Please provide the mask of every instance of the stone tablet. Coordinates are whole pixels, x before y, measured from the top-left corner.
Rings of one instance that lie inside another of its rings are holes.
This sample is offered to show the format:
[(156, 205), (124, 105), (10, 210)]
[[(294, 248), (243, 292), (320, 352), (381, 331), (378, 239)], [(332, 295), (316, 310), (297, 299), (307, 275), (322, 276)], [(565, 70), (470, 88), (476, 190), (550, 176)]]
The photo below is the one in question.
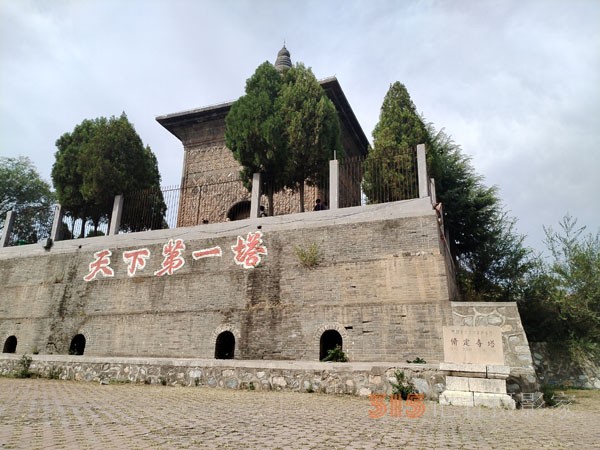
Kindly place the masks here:
[(460, 326), (443, 326), (444, 352), (444, 361), (449, 363), (470, 364), (482, 364), (503, 365), (504, 361), (502, 337), (502, 333), (500, 327), (487, 326), (476, 327)]

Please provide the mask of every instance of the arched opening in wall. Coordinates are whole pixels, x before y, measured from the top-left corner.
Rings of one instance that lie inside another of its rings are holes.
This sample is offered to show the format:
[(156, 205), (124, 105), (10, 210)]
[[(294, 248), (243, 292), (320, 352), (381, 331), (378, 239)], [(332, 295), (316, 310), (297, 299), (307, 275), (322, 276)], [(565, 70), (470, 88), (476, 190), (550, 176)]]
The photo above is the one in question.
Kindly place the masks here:
[(341, 349), (343, 341), (342, 337), (338, 331), (334, 330), (326, 330), (322, 335), (320, 339), (320, 352), (319, 359), (320, 361), (324, 360), (327, 356), (329, 351), (335, 349), (338, 345)]
[(234, 359), (235, 343), (235, 338), (233, 334), (229, 331), (224, 331), (217, 336), (215, 347), (215, 359)]
[(237, 203), (232, 206), (229, 210), (227, 214), (227, 218), (231, 221), (241, 220), (246, 219), (250, 217), (251, 201), (245, 200)]
[(72, 355), (83, 355), (84, 353), (86, 342), (84, 335), (80, 334), (76, 334), (78, 335), (74, 336), (71, 342), (69, 349), (69, 354)]
[(9, 336), (6, 340), (4, 344), (3, 351), (3, 353), (16, 353), (17, 342), (17, 338), (13, 335), (14, 336)]

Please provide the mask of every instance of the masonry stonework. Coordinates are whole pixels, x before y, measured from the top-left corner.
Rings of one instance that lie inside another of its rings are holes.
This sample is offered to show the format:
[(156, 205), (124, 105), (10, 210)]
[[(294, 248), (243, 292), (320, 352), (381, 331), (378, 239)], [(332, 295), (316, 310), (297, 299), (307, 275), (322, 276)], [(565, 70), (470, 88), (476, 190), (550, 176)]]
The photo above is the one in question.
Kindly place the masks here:
[[(427, 202), (416, 200), (417, 213), (404, 213), (400, 204), (309, 213), (190, 228), (158, 231), (58, 242), (49, 252), (38, 246), (4, 249), (0, 257), (1, 276), (0, 337), (15, 335), (18, 339), (18, 352), (67, 353), (73, 335), (82, 334), (86, 338), (85, 355), (112, 356), (156, 356), (213, 358), (215, 350), (215, 330), (227, 327), (236, 330), (235, 358), (318, 360), (320, 332), (326, 328), (338, 329), (343, 337), (344, 350), (355, 361), (401, 361), (418, 357), (434, 362), (442, 359), (441, 328), (451, 317), (443, 250), (440, 246), (436, 218)], [(257, 231), (259, 226), (268, 252), (256, 268), (246, 269), (234, 263), (232, 249), (238, 237)], [(186, 264), (171, 275), (153, 275), (162, 267), (164, 246), (171, 239), (182, 239), (186, 248), (182, 255)], [(111, 250), (110, 264), (115, 276), (105, 278), (100, 273), (91, 282), (84, 281), (96, 252)], [(150, 250), (147, 266), (132, 277), (128, 275), (122, 252), (143, 248)], [(311, 269), (302, 267), (295, 253), (295, 246), (308, 246), (316, 242), (322, 255), (321, 264)], [(191, 252), (219, 246), (223, 256), (193, 260)], [(382, 219), (373, 221), (374, 208)]]
[[(218, 105), (160, 116), (156, 120), (181, 141), (184, 151), (184, 164), (181, 185), (182, 189), (179, 206), (178, 227), (193, 226), (204, 223), (215, 223), (248, 218), (249, 207), (246, 203), (250, 198), (250, 193), (241, 180), (239, 174), (242, 168), (225, 144), (225, 119), (233, 103), (224, 103)], [(341, 141), (345, 157), (364, 157), (367, 153), (369, 144), (336, 78), (332, 77), (319, 81), (326, 95), (331, 99), (337, 110), (341, 131)], [(340, 192), (340, 204), (344, 206), (360, 206), (360, 173), (346, 174), (343, 170), (340, 175), (340, 184), (343, 188)], [(300, 197), (297, 191), (286, 189), (274, 195), (274, 215), (280, 215), (300, 212)], [(304, 210), (311, 211), (317, 198), (328, 202), (327, 180), (322, 180), (322, 186), (305, 186)], [(262, 204), (267, 205), (266, 198), (263, 198)]]

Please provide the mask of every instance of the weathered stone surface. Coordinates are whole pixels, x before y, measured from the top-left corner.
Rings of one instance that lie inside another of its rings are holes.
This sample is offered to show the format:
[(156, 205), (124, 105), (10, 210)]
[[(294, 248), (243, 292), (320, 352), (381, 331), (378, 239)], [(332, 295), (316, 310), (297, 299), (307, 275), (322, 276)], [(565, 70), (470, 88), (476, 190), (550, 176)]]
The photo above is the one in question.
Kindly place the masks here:
[(487, 366), (484, 364), (467, 364), (451, 363), (441, 362), (440, 365), (440, 370), (442, 370), (454, 373), (466, 374), (472, 376), (475, 374), (481, 374), (481, 376), (485, 376), (487, 372)]
[(515, 409), (516, 405), (515, 401), (507, 394), (498, 394), (484, 393), (475, 392), (473, 395), (473, 406), (482, 406), (490, 408), (494, 408)]
[[(183, 229), (161, 230), (58, 242), (48, 251), (32, 246), (0, 249), (0, 336), (17, 336), (19, 353), (68, 354), (71, 338), (80, 333), (86, 338), (85, 355), (112, 356), (214, 358), (217, 335), (229, 331), (235, 336), (235, 359), (318, 360), (321, 334), (330, 329), (340, 333), (345, 353), (354, 361), (404, 361), (417, 355), (432, 363), (442, 360), (441, 326), (451, 318), (445, 257), (440, 248), (438, 224), (428, 199), (416, 201), (279, 216), (207, 225)], [(231, 246), (260, 226), (267, 252), (258, 268), (246, 269), (235, 263)], [(171, 275), (155, 276), (163, 261), (163, 246), (171, 239), (183, 238), (185, 264)], [(84, 281), (96, 251), (111, 250), (110, 266), (115, 276)], [(151, 253), (145, 268), (130, 278), (122, 252), (144, 247)], [(307, 246), (316, 242), (324, 259), (310, 271), (302, 267), (294, 251), (295, 246)], [(193, 251), (219, 246), (223, 256), (193, 260)], [(406, 336), (406, 344), (396, 345), (395, 336)]]
[(446, 389), (450, 391), (465, 391), (465, 392), (469, 391), (469, 378), (465, 377), (447, 376), (446, 379)]
[(372, 393), (371, 389), (362, 387), (364, 388), (362, 388), (359, 389), (358, 394), (360, 396), (368, 396), (372, 394)]
[(473, 378), (468, 378), (468, 390), (473, 392), (484, 393), (506, 394), (506, 381), (499, 379)]
[(500, 327), (496, 326), (453, 326), (443, 326), (444, 352), (444, 362), (462, 364), (504, 364), (504, 358), (502, 342), (502, 331)]
[(533, 364), (540, 380), (543, 380), (544, 384), (569, 386), (585, 388), (600, 388), (600, 362), (589, 359), (581, 361), (579, 364), (572, 362), (568, 355), (559, 349), (551, 347), (545, 343), (532, 343), (533, 357)]
[(441, 405), (466, 406), (474, 406), (473, 397), (473, 392), (455, 391), (446, 390), (440, 394), (439, 399), (440, 406)]
[[(33, 355), (31, 371), (42, 376), (62, 379), (98, 382), (102, 380), (107, 381), (188, 386), (204, 386), (234, 389), (247, 389), (252, 385), (257, 390), (311, 391), (365, 396), (371, 393), (392, 393), (392, 387), (387, 378), (372, 373), (392, 373), (396, 370), (402, 370), (426, 398), (437, 399), (440, 387), (435, 387), (443, 376), (436, 366), (408, 364), (391, 368), (388, 363), (344, 363), (334, 364), (305, 361), (267, 361), (202, 360), (155, 358), (108, 358), (111, 364), (101, 364), (102, 358), (55, 355)], [(0, 374), (6, 375), (17, 371), (20, 366), (20, 355), (0, 354)]]
[(507, 366), (501, 365), (486, 365), (487, 378), (502, 379), (506, 379), (510, 374), (511, 369)]
[(499, 318), (503, 320), (501, 326), (503, 351), (505, 359), (504, 364), (510, 367), (511, 375), (514, 381), (525, 387), (529, 391), (534, 391), (538, 388), (537, 381), (532, 383), (529, 378), (536, 378), (531, 356), (528, 346), (528, 341), (524, 331), (516, 304), (509, 302), (472, 302), (468, 303), (452, 302), (452, 325), (476, 325), (480, 323), (489, 323), (489, 318), (493, 317), (492, 322)]

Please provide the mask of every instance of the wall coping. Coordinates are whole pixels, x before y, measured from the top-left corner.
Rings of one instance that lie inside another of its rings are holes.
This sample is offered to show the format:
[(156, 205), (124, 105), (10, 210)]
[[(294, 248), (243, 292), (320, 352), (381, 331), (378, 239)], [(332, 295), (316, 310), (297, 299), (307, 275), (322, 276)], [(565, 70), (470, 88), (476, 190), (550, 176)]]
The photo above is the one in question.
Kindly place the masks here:
[(75, 239), (55, 242), (49, 250), (44, 249), (41, 243), (19, 246), (0, 248), (0, 260), (18, 257), (31, 257), (70, 253), (74, 251), (95, 251), (106, 248), (120, 248), (164, 243), (167, 239), (183, 238), (187, 240), (198, 240), (243, 235), (260, 229), (264, 233), (325, 227), (339, 225), (372, 222), (426, 216), (436, 217), (428, 196), (427, 198), (405, 200), (396, 202), (352, 207), (321, 211), (314, 211), (276, 216), (193, 226), (133, 233), (127, 233), (110, 236)]
[(452, 301), (451, 304), (452, 307), (469, 306), (483, 307), (490, 306), (512, 306), (516, 305), (516, 302), (497, 302), (493, 301), (485, 302), (470, 302)]
[[(32, 361), (82, 364), (127, 364), (157, 366), (192, 367), (212, 367), (235, 368), (291, 370), (313, 370), (318, 371), (334, 369), (352, 371), (370, 371), (374, 369), (409, 368), (416, 371), (420, 370), (440, 370), (439, 364), (425, 364), (386, 362), (325, 362), (305, 360), (254, 360), (220, 359), (173, 358), (133, 357), (113, 357), (62, 355), (55, 355), (46, 354), (42, 355), (29, 355)], [(10, 360), (19, 361), (23, 355), (19, 354), (1, 354), (0, 360)]]

